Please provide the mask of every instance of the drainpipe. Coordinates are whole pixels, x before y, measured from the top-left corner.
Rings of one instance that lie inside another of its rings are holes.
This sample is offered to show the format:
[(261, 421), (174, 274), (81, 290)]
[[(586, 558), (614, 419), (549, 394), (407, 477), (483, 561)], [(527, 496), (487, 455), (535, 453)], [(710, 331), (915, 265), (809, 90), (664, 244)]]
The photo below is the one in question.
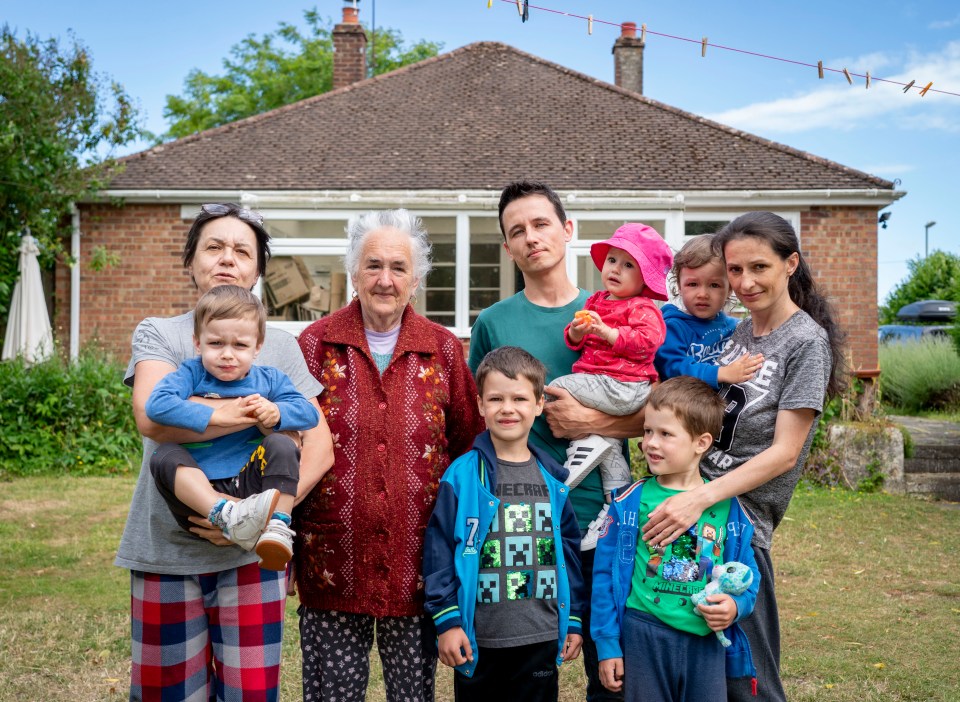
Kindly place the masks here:
[(80, 214), (75, 202), (71, 206), (72, 233), (71, 238), (71, 255), (76, 263), (71, 267), (70, 280), (70, 346), (69, 351), (71, 360), (76, 360), (79, 354), (80, 312), (80, 222)]

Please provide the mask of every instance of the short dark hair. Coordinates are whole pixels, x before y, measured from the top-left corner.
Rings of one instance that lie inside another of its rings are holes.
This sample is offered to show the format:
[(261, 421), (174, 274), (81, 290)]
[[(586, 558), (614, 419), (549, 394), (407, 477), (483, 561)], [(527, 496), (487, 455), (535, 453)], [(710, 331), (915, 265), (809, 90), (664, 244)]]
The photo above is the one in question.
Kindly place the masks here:
[(269, 242), (271, 237), (264, 227), (260, 216), (248, 209), (234, 203), (218, 203), (210, 205), (203, 205), (188, 233), (182, 254), (183, 268), (190, 268), (195, 255), (202, 231), (206, 224), (213, 220), (225, 217), (232, 217), (241, 221), (253, 230), (257, 240), (257, 251), (258, 275), (262, 278), (265, 274), (267, 262), (270, 258)]
[(242, 287), (233, 285), (221, 285), (213, 288), (201, 296), (196, 306), (194, 314), (194, 336), (199, 339), (203, 328), (210, 322), (220, 320), (248, 319), (257, 323), (258, 329), (258, 344), (264, 342), (266, 323), (266, 313), (262, 303), (252, 292)]
[(505, 209), (511, 203), (516, 200), (534, 195), (540, 195), (548, 199), (552, 205), (562, 225), (568, 220), (560, 198), (554, 190), (542, 182), (531, 180), (518, 180), (510, 183), (502, 189), (498, 207), (498, 216), (501, 232), (506, 240), (502, 217)]
[(511, 379), (522, 377), (530, 381), (533, 386), (536, 401), (539, 401), (543, 396), (547, 370), (543, 363), (521, 348), (513, 346), (503, 346), (488, 352), (483, 358), (476, 371), (476, 383), (478, 392), (482, 397), (484, 382), (490, 373), (496, 371)]
[(656, 385), (648, 397), (646, 406), (658, 410), (669, 410), (674, 414), (687, 432), (695, 438), (705, 433), (710, 434), (715, 439), (720, 435), (726, 403), (715, 390), (702, 380), (689, 376), (676, 376)]

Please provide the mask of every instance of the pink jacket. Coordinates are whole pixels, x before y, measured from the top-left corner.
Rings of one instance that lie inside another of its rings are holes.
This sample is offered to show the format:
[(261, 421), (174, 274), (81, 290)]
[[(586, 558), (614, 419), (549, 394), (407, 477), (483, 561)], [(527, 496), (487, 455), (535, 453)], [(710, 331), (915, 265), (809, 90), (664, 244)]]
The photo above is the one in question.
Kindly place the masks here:
[(624, 300), (609, 300), (607, 291), (601, 290), (588, 297), (585, 309), (598, 312), (606, 325), (618, 329), (620, 335), (612, 348), (605, 340), (594, 334), (586, 334), (579, 344), (573, 344), (568, 336), (570, 325), (566, 327), (564, 337), (568, 347), (581, 352), (581, 357), (572, 367), (574, 373), (603, 374), (624, 382), (657, 381), (658, 375), (654, 366), (655, 353), (665, 340), (666, 327), (659, 309), (651, 299), (643, 296), (637, 296)]

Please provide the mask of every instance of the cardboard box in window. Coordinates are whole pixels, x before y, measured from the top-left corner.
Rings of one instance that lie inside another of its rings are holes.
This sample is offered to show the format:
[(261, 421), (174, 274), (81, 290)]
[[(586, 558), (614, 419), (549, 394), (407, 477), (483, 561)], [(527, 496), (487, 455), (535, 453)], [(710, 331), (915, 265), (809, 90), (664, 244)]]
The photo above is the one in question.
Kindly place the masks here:
[(329, 299), (330, 304), (329, 308), (332, 312), (338, 310), (345, 305), (346, 274), (342, 272), (332, 272), (330, 279)]
[(300, 257), (284, 257), (271, 259), (267, 265), (265, 279), (265, 287), (269, 289), (269, 296), (273, 303), (276, 310), (309, 297), (313, 283), (305, 264)]
[(312, 287), (308, 300), (302, 303), (301, 306), (313, 311), (320, 312), (330, 312), (330, 291), (318, 285)]

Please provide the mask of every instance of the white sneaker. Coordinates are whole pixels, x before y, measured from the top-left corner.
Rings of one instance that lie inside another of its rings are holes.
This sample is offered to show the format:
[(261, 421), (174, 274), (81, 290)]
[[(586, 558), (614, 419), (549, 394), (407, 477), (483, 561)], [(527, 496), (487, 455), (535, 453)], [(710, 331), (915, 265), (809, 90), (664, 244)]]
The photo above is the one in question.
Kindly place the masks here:
[(221, 511), (216, 523), (222, 530), (225, 537), (245, 550), (250, 551), (256, 547), (258, 540), (266, 527), (276, 507), (280, 494), (277, 489), (270, 489), (239, 501), (228, 501)]
[(571, 442), (567, 450), (567, 459), (563, 467), (568, 468), (569, 474), (566, 483), (569, 487), (574, 488), (596, 467), (612, 448), (611, 444), (598, 434), (592, 434), (583, 439), (575, 440)]
[(581, 551), (585, 551), (595, 549), (600, 536), (605, 527), (608, 515), (609, 508), (609, 504), (604, 504), (597, 517), (589, 523), (586, 535), (582, 538), (581, 545)]
[(256, 552), (260, 559), (260, 567), (267, 570), (281, 571), (285, 569), (293, 554), (293, 537), (297, 534), (280, 519), (271, 519), (256, 545)]

